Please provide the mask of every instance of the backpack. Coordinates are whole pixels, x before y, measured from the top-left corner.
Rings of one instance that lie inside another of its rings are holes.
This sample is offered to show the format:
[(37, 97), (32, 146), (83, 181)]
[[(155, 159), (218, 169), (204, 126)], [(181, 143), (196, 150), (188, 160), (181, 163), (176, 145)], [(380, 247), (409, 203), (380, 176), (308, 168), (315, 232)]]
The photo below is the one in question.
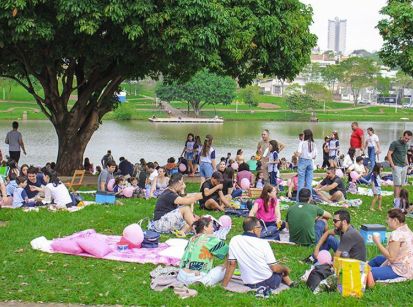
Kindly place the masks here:
[(331, 265), (327, 264), (322, 264), (324, 265), (316, 265), (312, 271), (310, 273), (306, 282), (307, 286), (313, 291), (315, 290), (322, 280), (326, 279), (326, 278), (334, 273), (332, 268)]

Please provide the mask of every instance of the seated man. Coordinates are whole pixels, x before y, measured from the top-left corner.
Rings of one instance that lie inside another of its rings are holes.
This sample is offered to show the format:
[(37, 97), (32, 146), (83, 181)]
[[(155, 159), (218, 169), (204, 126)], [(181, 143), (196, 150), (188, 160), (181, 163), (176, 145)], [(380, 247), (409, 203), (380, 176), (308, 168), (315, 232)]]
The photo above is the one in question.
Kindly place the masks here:
[[(304, 188), (299, 191), (299, 203), (289, 207), (286, 217), (286, 227), (288, 227), (290, 236), (290, 242), (303, 245), (311, 245), (317, 243), (327, 227), (327, 222), (325, 221), (332, 217), (330, 213), (315, 205), (309, 204), (311, 197), (311, 190)], [(330, 248), (336, 251), (338, 243), (334, 236), (328, 236), (325, 241), (319, 248), (323, 250), (329, 250)]]
[(335, 212), (333, 220), (335, 228), (331, 230), (325, 232), (317, 244), (314, 253), (316, 259), (321, 247), (325, 242), (330, 235), (340, 235), (340, 242), (336, 251), (335, 252), (335, 256), (341, 257), (342, 253), (348, 253), (348, 258), (355, 259), (362, 261), (366, 261), (366, 249), (363, 237), (360, 234), (350, 223), (350, 215), (348, 211), (342, 209)]
[(202, 198), (202, 193), (195, 193), (184, 197), (180, 196), (185, 190), (185, 185), (182, 174), (173, 174), (170, 180), (168, 188), (159, 196), (155, 205), (153, 226), (155, 231), (162, 233), (169, 233), (175, 231), (177, 231), (179, 235), (183, 236), (191, 230), (191, 226), (196, 219), (193, 213), (193, 204)]
[(217, 171), (212, 174), (211, 178), (206, 180), (201, 187), (202, 198), (200, 201), (201, 208), (203, 209), (224, 211), (226, 204), (229, 204), (229, 198), (225, 197), (222, 191), (223, 189), (223, 181), (224, 181), (222, 173)]
[(99, 175), (98, 180), (98, 186), (97, 190), (101, 192), (107, 192), (108, 190), (107, 186), (110, 180), (114, 178), (113, 173), (115, 172), (116, 168), (116, 164), (113, 160), (109, 160), (106, 164), (106, 168), (103, 169)]
[(335, 167), (328, 168), (326, 176), (314, 189), (317, 194), (323, 201), (330, 202), (337, 202), (345, 200), (345, 188), (342, 180), (336, 174), (336, 169)]
[(239, 269), (241, 273), (241, 278), (244, 284), (254, 289), (262, 287), (274, 289), (278, 288), (282, 281), (289, 286), (293, 284), (289, 276), (290, 270), (286, 267), (277, 263), (270, 245), (267, 240), (260, 239), (262, 227), (259, 220), (254, 217), (247, 217), (243, 223), (243, 227), (244, 233), (241, 235), (237, 235), (232, 238), (229, 244), (229, 251), (225, 276), (222, 284), (225, 288), (230, 280), (238, 263)]
[(43, 179), (43, 175), (42, 173), (38, 174), (38, 169), (32, 166), (28, 168), (27, 173), (27, 184), (25, 188), (24, 189), (26, 192), (29, 199), (35, 199), (39, 197), (41, 196), (39, 194), (44, 192), (44, 188), (43, 188), (46, 184)]

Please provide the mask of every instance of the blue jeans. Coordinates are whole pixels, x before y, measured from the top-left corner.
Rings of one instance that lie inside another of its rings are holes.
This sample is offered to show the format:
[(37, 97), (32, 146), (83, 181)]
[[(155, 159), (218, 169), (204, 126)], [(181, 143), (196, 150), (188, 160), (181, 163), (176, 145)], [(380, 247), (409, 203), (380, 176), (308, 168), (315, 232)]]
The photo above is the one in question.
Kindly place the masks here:
[(313, 163), (312, 159), (308, 159), (300, 158), (298, 162), (298, 179), (297, 198), (297, 202), (299, 198), (298, 199), (299, 191), (304, 187), (312, 191), (313, 169)]
[(256, 289), (262, 286), (264, 287), (268, 287), (274, 290), (278, 288), (280, 286), (282, 279), (282, 275), (279, 273), (273, 273), (273, 275), (269, 278), (256, 284), (247, 284), (245, 285), (253, 289)]
[(368, 150), (368, 155), (370, 163), (370, 170), (372, 170), (375, 164), (376, 160), (376, 154), (374, 145), (373, 147), (370, 147), (369, 145)]
[(273, 172), (269, 172), (269, 174), (270, 184), (274, 186), (277, 186), (277, 176), (278, 172), (272, 171)]
[(201, 162), (199, 168), (201, 177), (208, 178), (210, 178), (212, 175), (214, 171), (211, 163), (207, 162)]
[(387, 259), (383, 256), (381, 255), (376, 257), (369, 261), (369, 263), (374, 280), (381, 280), (394, 279), (400, 277), (399, 275), (395, 273), (391, 267), (391, 266), (387, 265), (382, 267), (381, 266), (386, 260)]
[[(335, 252), (337, 251), (339, 243), (337, 239), (334, 236), (330, 235), (320, 248), (320, 250), (325, 250), (329, 251), (331, 249)], [(325, 222), (321, 220), (317, 220), (314, 227), (315, 229), (316, 239), (316, 243), (315, 241), (316, 245), (324, 233), (325, 227)]]

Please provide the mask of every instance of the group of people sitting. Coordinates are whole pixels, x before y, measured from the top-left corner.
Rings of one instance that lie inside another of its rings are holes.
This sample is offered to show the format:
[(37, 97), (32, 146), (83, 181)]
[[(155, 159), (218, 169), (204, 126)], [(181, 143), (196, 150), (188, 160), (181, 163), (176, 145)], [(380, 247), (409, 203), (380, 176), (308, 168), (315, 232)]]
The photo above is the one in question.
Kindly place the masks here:
[[(194, 203), (203, 197), (202, 193), (184, 194), (185, 186), (182, 174), (172, 175), (168, 188), (159, 197), (154, 210), (153, 230), (163, 233), (180, 232), (185, 235), (195, 231), (194, 237), (190, 238), (181, 261), (178, 280), (188, 285), (198, 281), (208, 286), (221, 282), (224, 287), (228, 285), (237, 266), (244, 284), (257, 290), (257, 294), (275, 289), (282, 283), (292, 287), (297, 284), (290, 279), (290, 268), (277, 262), (268, 241), (261, 238), (263, 229), (272, 226), (280, 228), (284, 226), (289, 230), (289, 241), (304, 246), (315, 246), (312, 255), (306, 259), (316, 265), (321, 251), (332, 251), (334, 256), (351, 258), (363, 261), (367, 261), (365, 241), (358, 231), (352, 226), (349, 212), (341, 208), (332, 214), (311, 203), (311, 191), (305, 188), (299, 191), (299, 201), (288, 209), (285, 222), (281, 220), (280, 208), (276, 197), (277, 189), (269, 184), (265, 186), (260, 197), (255, 201), (249, 215), (243, 222), (244, 233), (233, 236), (228, 245), (223, 241), (214, 236), (213, 220), (209, 217), (200, 217), (194, 214)], [(375, 236), (374, 241), (381, 254), (370, 261), (371, 271), (368, 281), (368, 286), (373, 286), (375, 281), (404, 277), (409, 279), (413, 278), (413, 234), (405, 222), (405, 216), (400, 209), (391, 209), (388, 213), (387, 223), (392, 231), (387, 248), (383, 246), (380, 239)], [(222, 265), (213, 267), (213, 257), (226, 261)], [(328, 224), (331, 219), (334, 227), (330, 230)]]
[(65, 208), (69, 208), (76, 205), (76, 202), (65, 185), (58, 177), (56, 172), (48, 165), (40, 169), (33, 166), (29, 166), (24, 163), (19, 169), (14, 162), (11, 161), (6, 178), (0, 177), (0, 188), (2, 196), (2, 206), (16, 208), (27, 208), (54, 204), (58, 207)]

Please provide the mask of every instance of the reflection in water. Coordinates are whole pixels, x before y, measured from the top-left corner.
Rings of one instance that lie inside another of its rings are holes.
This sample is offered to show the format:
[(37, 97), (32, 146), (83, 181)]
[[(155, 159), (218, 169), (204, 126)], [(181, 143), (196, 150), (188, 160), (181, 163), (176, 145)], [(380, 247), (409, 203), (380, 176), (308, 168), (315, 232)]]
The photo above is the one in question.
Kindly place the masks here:
[[(122, 122), (110, 121), (105, 121), (92, 138), (86, 150), (85, 157), (89, 157), (94, 164), (98, 163), (107, 150), (111, 149), (113, 154), (116, 159), (123, 155), (132, 162), (137, 162), (140, 158), (144, 158), (148, 161), (157, 161), (161, 164), (166, 163), (167, 158), (172, 156), (177, 157), (182, 151), (187, 133), (192, 132), (196, 135), (200, 135), (202, 140), (206, 134), (213, 134), (214, 142), (218, 157), (225, 156), (228, 151), (235, 156), (236, 149), (243, 148), (246, 160), (255, 152), (257, 143), (260, 138), (260, 134), (263, 129), (269, 129), (271, 137), (286, 144), (286, 148), (279, 156), (290, 159), (298, 144), (298, 135), (303, 129), (312, 128), (320, 154), (317, 162), (321, 162), (321, 147), (323, 136), (330, 135), (333, 130), (338, 130), (342, 154), (347, 151), (351, 132), (350, 123), (339, 122), (335, 123), (272, 122), (226, 122), (222, 124), (156, 124), (143, 121), (126, 121)], [(21, 123), (20, 128), (25, 142), (28, 155), (22, 157), (21, 162), (41, 165), (48, 161), (55, 161), (57, 154), (57, 136), (52, 125), (47, 121), (29, 121)], [(373, 127), (380, 138), (384, 153), (388, 148), (389, 143), (399, 137), (405, 129), (413, 129), (413, 123), (366, 123), (360, 125), (363, 130), (369, 127)], [(11, 122), (2, 121), (0, 125), (3, 138), (10, 129)], [(7, 153), (8, 149), (4, 143), (1, 147), (3, 153)], [(380, 158), (385, 158), (383, 153)]]

